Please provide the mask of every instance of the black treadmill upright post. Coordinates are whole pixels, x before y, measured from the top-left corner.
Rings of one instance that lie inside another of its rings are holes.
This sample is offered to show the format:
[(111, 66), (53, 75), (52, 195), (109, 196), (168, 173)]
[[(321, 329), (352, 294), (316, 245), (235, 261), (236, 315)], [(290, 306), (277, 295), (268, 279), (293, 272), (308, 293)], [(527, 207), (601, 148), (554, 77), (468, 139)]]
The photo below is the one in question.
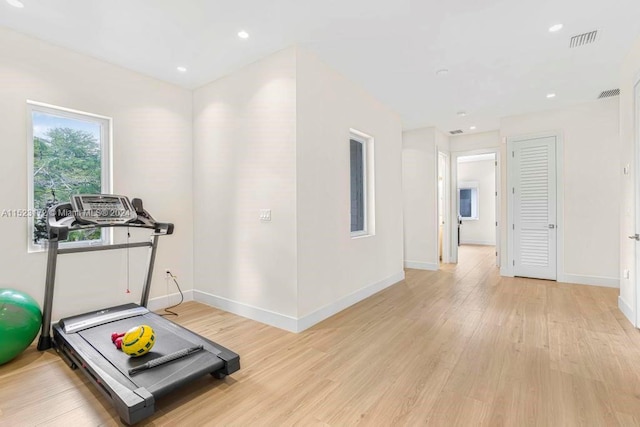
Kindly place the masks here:
[(149, 253), (148, 265), (148, 269), (146, 273), (145, 280), (140, 305), (146, 308), (148, 303), (150, 290), (151, 286), (152, 278), (156, 255), (158, 244), (158, 240), (159, 236), (156, 231), (152, 236), (151, 245)]
[(52, 348), (51, 327), (52, 308), (55, 280), (56, 268), (59, 242), (56, 236), (48, 241), (48, 252), (46, 276), (45, 291), (43, 306), (43, 313), (41, 334), (38, 343), (37, 348), (40, 352)]

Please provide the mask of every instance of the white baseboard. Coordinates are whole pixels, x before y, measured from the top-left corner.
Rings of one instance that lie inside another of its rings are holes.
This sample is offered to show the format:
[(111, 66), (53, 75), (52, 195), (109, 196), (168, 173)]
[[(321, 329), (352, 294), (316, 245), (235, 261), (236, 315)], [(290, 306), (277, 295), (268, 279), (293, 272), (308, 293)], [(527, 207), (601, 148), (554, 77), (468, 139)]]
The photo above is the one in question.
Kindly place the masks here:
[(297, 318), (282, 314), (243, 303), (197, 290), (194, 290), (194, 300), (228, 312), (279, 328), (292, 332), (297, 332)]
[(405, 268), (414, 269), (424, 270), (437, 271), (439, 268), (439, 264), (435, 263), (431, 263), (414, 261), (404, 261), (404, 266)]
[[(578, 284), (582, 285), (597, 286), (613, 288), (619, 288), (619, 279), (609, 277), (589, 276), (569, 274), (558, 274), (556, 281), (562, 283)], [(507, 277), (515, 277), (507, 266), (500, 267), (500, 275)]]
[(195, 301), (263, 323), (292, 332), (300, 332), (307, 329), (323, 320), (376, 293), (404, 279), (404, 270), (385, 279), (363, 288), (313, 312), (301, 318), (297, 318), (236, 301), (197, 290), (192, 291)]
[(298, 319), (297, 324), (297, 332), (301, 332), (322, 321), (357, 303), (382, 290), (392, 285), (397, 283), (405, 278), (404, 270), (395, 274), (341, 298), (337, 301), (327, 305), (313, 312)]
[(590, 276), (568, 274), (558, 275), (557, 281), (560, 282), (585, 285), (598, 286), (614, 288), (619, 288), (619, 279), (617, 278), (606, 277)]
[(496, 245), (495, 241), (489, 241), (471, 240), (461, 240), (460, 244), (463, 245), (463, 244), (476, 245), (490, 246), (494, 246)]
[[(162, 309), (178, 303), (180, 300), (180, 293), (174, 293), (159, 297), (151, 298), (148, 303), (147, 307), (150, 311), (154, 311)], [(194, 290), (183, 290), (184, 301), (194, 301)]]
[(514, 276), (511, 271), (508, 267), (507, 265), (502, 265), (500, 268), (500, 275), (506, 277), (514, 277)]
[(618, 299), (618, 306), (620, 310), (624, 315), (631, 323), (632, 325), (636, 326), (635, 323), (635, 317), (633, 309), (619, 296)]

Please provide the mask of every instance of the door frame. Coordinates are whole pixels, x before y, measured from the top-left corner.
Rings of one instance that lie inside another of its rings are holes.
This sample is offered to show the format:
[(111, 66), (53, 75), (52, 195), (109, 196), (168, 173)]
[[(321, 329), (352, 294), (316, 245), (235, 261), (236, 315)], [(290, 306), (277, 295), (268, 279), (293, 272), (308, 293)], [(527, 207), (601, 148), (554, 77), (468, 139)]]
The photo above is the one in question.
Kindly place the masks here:
[(506, 207), (507, 213), (506, 230), (507, 236), (506, 261), (501, 268), (501, 275), (504, 276), (514, 277), (513, 263), (514, 259), (514, 235), (513, 230), (514, 218), (513, 205), (514, 201), (513, 192), (509, 192), (508, 189), (513, 187), (514, 177), (515, 172), (512, 157), (507, 154), (513, 151), (513, 145), (519, 142), (552, 137), (556, 137), (556, 218), (555, 222), (556, 226), (556, 282), (561, 282), (565, 281), (564, 264), (564, 192), (563, 167), (564, 163), (563, 154), (563, 137), (561, 131), (551, 131), (508, 137), (506, 138), (507, 144), (506, 158), (507, 170), (507, 183), (506, 187), (507, 195), (507, 202)]
[(444, 220), (442, 241), (443, 239), (443, 248), (442, 261), (439, 260), (439, 252), (438, 239), (436, 239), (436, 255), (438, 265), (451, 262), (450, 257), (450, 253), (451, 235), (450, 231), (451, 227), (450, 220), (450, 172), (450, 156), (448, 152), (441, 151), (436, 147), (436, 233), (439, 233), (439, 219), (440, 203), (438, 179), (440, 174), (440, 156), (443, 156), (445, 159), (443, 191), (443, 205), (443, 216)]
[[(638, 233), (640, 229), (640, 197), (638, 196), (640, 189), (640, 173), (637, 171), (640, 166), (640, 73), (637, 74), (633, 88), (633, 104), (634, 148), (635, 171), (634, 188), (635, 209), (634, 220), (634, 233)], [(640, 265), (640, 251), (636, 242), (634, 242), (634, 257), (633, 274), (635, 279), (634, 288), (635, 296), (634, 300), (635, 305), (634, 310), (635, 314), (634, 327), (640, 327), (640, 274), (638, 274), (638, 268)]]
[(493, 148), (487, 148), (456, 152), (452, 152), (451, 165), (451, 185), (450, 189), (451, 205), (450, 219), (451, 231), (451, 249), (450, 260), (453, 264), (458, 262), (458, 245), (453, 243), (458, 241), (457, 213), (459, 210), (457, 192), (458, 183), (457, 170), (458, 157), (461, 157), (484, 154), (495, 154), (495, 170), (496, 190), (497, 194), (496, 199), (496, 204), (495, 219), (498, 225), (496, 227), (496, 266), (501, 267), (502, 262), (501, 237), (503, 226), (501, 205), (502, 206), (501, 165), (501, 150), (499, 146)]

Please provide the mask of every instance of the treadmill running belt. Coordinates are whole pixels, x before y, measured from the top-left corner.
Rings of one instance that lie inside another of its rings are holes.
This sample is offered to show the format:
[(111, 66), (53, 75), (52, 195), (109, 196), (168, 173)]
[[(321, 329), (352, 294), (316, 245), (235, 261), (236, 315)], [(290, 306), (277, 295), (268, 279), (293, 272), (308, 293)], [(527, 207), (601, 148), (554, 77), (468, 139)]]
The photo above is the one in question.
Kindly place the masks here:
[[(136, 367), (156, 358), (201, 344), (189, 341), (167, 329), (151, 316), (137, 316), (97, 326), (77, 333), (117, 369), (139, 387), (144, 387), (155, 395), (161, 395), (175, 388), (175, 384), (166, 390), (167, 385), (177, 380), (181, 377), (186, 381), (190, 378), (211, 373), (223, 367), (225, 362), (206, 349), (183, 358), (130, 376), (128, 373), (129, 369)], [(146, 324), (152, 327), (156, 337), (154, 346), (150, 352), (140, 357), (130, 357), (117, 348), (111, 341), (111, 333), (116, 332), (125, 332), (132, 328), (142, 324)]]

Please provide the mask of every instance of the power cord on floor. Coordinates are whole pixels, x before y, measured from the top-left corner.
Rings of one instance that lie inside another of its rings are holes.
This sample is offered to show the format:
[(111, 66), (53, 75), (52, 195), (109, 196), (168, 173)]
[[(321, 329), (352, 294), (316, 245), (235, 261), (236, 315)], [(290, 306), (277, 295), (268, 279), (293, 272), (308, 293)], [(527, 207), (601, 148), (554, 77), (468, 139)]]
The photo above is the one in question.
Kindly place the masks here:
[(175, 312), (170, 309), (172, 309), (179, 306), (179, 305), (183, 303), (184, 299), (184, 296), (182, 291), (177, 280), (177, 277), (173, 275), (170, 271), (167, 270), (166, 273), (173, 281), (175, 284), (180, 294), (180, 301), (176, 304), (172, 306), (165, 308), (164, 311), (165, 313), (161, 314), (161, 316), (170, 316), (168, 315), (178, 316), (178, 313)]

